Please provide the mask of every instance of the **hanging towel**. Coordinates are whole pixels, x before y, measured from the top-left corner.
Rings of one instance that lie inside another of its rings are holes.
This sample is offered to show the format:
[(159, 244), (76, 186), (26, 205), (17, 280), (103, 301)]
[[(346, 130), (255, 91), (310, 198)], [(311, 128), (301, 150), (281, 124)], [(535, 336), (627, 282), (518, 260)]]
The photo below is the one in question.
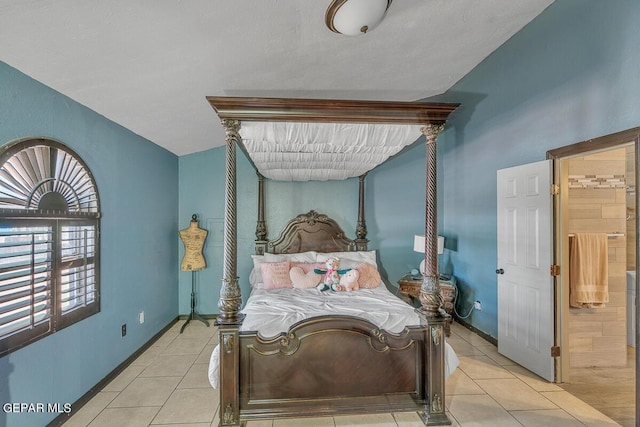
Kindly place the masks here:
[(589, 308), (602, 307), (609, 301), (608, 286), (608, 250), (607, 233), (576, 233), (570, 240), (569, 270), (570, 293), (569, 298), (571, 307), (580, 308)]

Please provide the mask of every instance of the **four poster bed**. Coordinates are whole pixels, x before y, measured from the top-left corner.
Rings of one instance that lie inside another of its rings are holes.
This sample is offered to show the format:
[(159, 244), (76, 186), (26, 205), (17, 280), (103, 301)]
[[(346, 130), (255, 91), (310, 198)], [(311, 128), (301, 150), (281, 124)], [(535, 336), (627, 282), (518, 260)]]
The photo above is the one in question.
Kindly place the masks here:
[[(226, 172), (223, 282), (218, 305), (219, 346), (211, 357), (210, 378), (220, 390), (220, 426), (239, 426), (252, 419), (417, 410), (426, 425), (450, 424), (444, 409), (444, 389), (445, 369), (453, 368), (457, 360), (443, 338), (445, 317), (438, 285), (436, 199), (436, 138), (457, 104), (254, 98), (207, 97), (226, 130)], [(375, 275), (356, 292), (322, 292), (314, 287), (264, 286), (274, 273), (270, 267), (288, 269), (296, 263), (312, 265), (334, 255), (355, 269), (376, 267), (375, 251), (369, 251), (364, 210), (364, 178), (368, 171), (418, 138), (422, 133), (427, 137), (427, 194), (425, 254), (426, 266), (420, 298), (422, 306), (416, 311), (388, 292)], [(291, 180), (342, 179), (359, 176), (359, 205), (355, 239), (349, 239), (337, 222), (326, 215), (313, 211), (298, 215), (288, 223), (276, 240), (268, 240), (264, 215), (264, 178)], [(258, 171), (259, 202), (251, 296), (241, 313), (242, 299), (236, 271), (236, 143), (245, 151)], [(259, 271), (264, 277), (255, 279)]]

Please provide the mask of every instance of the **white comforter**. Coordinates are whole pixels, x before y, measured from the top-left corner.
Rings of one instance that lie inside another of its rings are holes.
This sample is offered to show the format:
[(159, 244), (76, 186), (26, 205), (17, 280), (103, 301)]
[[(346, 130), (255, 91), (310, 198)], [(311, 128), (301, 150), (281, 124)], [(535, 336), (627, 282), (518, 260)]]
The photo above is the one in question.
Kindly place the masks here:
[[(286, 330), (295, 323), (305, 319), (322, 315), (349, 315), (362, 318), (391, 333), (399, 333), (407, 326), (420, 325), (420, 320), (414, 309), (390, 293), (385, 286), (383, 285), (373, 289), (362, 289), (351, 292), (321, 292), (314, 288), (310, 289), (289, 288), (269, 290), (253, 289), (245, 307), (242, 311), (246, 316), (240, 331), (258, 331), (262, 337), (273, 337)], [(216, 389), (218, 384), (219, 347), (217, 346), (212, 353), (208, 374), (211, 385)], [(449, 375), (459, 365), (459, 360), (451, 347), (445, 343), (445, 376)]]

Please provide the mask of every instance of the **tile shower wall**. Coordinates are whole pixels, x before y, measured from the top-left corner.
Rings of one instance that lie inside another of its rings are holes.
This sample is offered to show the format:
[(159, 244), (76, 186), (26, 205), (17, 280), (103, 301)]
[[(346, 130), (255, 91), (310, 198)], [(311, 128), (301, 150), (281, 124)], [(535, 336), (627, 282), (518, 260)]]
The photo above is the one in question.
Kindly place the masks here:
[(626, 285), (627, 251), (625, 167), (626, 156), (625, 148), (570, 159), (569, 164), (569, 233), (589, 232), (622, 233), (623, 237), (608, 238), (609, 272), (609, 302), (604, 308), (584, 309), (570, 308), (570, 367), (601, 367), (624, 366), (626, 362)]
[(636, 215), (636, 193), (635, 170), (635, 146), (626, 147), (626, 216), (627, 246), (627, 271), (634, 271), (636, 268), (636, 223), (635, 219)]

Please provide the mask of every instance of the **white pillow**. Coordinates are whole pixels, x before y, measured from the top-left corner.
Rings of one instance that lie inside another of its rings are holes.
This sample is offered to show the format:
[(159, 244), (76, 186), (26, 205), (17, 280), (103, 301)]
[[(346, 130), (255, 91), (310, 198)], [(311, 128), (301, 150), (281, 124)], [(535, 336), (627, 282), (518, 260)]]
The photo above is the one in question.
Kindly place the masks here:
[(340, 268), (355, 268), (359, 264), (363, 262), (371, 264), (377, 268), (376, 257), (376, 250), (370, 251), (339, 252), (323, 253), (318, 253), (315, 261), (323, 263), (330, 257), (336, 257), (340, 259)]
[(262, 283), (262, 278), (260, 266), (260, 263), (265, 262), (264, 255), (251, 255), (253, 262), (253, 267), (250, 273), (249, 278), (249, 282), (251, 286), (255, 286), (258, 283)]
[(278, 254), (264, 253), (264, 262), (279, 262), (283, 261), (298, 262), (316, 262), (316, 257), (317, 253), (314, 251), (310, 251), (301, 253), (282, 254)]

